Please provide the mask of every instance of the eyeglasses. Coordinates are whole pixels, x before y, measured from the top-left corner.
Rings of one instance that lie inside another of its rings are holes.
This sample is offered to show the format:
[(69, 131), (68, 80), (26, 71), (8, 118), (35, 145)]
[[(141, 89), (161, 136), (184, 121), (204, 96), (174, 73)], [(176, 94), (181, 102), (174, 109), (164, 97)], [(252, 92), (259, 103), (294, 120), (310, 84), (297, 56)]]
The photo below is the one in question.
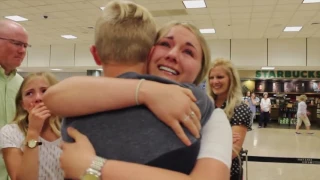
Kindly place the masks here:
[(11, 39), (3, 38), (0, 37), (0, 39), (9, 41), (11, 43), (14, 45), (19, 46), (17, 47), (22, 47), (27, 48), (32, 46), (30, 44), (15, 40)]

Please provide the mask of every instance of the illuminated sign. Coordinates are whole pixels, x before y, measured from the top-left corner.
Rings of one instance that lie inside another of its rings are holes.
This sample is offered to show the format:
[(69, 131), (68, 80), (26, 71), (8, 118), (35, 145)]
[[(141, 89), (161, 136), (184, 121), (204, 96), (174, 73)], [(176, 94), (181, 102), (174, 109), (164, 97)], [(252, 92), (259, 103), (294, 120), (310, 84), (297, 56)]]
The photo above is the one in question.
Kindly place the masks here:
[(257, 70), (255, 76), (257, 78), (320, 78), (320, 71), (280, 71), (282, 70), (278, 71), (269, 70), (271, 71), (261, 70)]

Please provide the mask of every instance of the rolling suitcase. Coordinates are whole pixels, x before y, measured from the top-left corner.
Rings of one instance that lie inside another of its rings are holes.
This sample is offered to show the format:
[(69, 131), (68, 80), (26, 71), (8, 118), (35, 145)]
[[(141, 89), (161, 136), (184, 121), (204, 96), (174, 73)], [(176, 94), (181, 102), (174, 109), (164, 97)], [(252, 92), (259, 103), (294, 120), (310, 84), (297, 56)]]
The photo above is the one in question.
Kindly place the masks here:
[[(243, 150), (243, 148), (240, 152), (241, 161), (244, 162), (245, 162), (246, 172), (245, 171), (246, 179), (247, 180), (248, 180), (248, 150)], [(243, 176), (244, 178), (244, 174), (242, 174), (242, 178)], [(242, 173), (244, 172), (242, 169)]]

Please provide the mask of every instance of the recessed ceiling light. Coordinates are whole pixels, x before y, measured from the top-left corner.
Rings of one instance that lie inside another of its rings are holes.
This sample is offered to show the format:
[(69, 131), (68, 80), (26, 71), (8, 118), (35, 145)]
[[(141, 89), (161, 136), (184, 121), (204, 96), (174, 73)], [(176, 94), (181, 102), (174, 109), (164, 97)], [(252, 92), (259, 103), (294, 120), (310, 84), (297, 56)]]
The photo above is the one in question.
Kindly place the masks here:
[(303, 3), (319, 3), (320, 1), (320, 0), (304, 0)]
[(302, 26), (294, 26), (292, 27), (286, 27), (284, 30), (284, 32), (296, 32), (301, 30)]
[(95, 70), (103, 71), (103, 69), (101, 68), (99, 68)]
[(68, 39), (76, 39), (78, 37), (71, 35), (61, 35), (61, 37)]
[(104, 7), (100, 7), (101, 10), (104, 10), (106, 8)]
[(61, 71), (63, 69), (50, 69), (53, 71)]
[(184, 6), (187, 8), (206, 8), (206, 4), (204, 0), (186, 0), (184, 1), (183, 2)]
[(211, 28), (212, 29), (200, 29), (200, 32), (203, 33), (215, 33), (215, 29)]
[(27, 21), (29, 20), (25, 18), (20, 16), (15, 15), (13, 16), (5, 16), (5, 18), (15, 21)]
[(263, 67), (260, 69), (265, 70), (274, 70), (276, 68), (274, 67)]

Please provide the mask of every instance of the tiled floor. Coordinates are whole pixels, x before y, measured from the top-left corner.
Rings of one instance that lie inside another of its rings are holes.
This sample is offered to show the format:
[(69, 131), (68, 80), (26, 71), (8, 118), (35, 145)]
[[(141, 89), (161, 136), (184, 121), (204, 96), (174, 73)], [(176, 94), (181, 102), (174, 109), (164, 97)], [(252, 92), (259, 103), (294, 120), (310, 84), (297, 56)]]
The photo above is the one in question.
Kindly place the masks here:
[[(307, 135), (303, 130), (301, 135), (296, 135), (294, 129), (276, 128), (264, 128), (258, 129), (256, 123), (254, 126), (254, 130), (247, 133), (246, 139), (243, 147), (249, 151), (249, 155), (256, 156), (288, 157), (315, 158), (320, 158), (320, 130), (311, 130), (316, 133), (313, 135)], [(248, 164), (248, 179), (251, 180), (320, 180), (320, 164), (316, 165), (302, 164), (269, 163), (268, 163), (250, 162)]]

